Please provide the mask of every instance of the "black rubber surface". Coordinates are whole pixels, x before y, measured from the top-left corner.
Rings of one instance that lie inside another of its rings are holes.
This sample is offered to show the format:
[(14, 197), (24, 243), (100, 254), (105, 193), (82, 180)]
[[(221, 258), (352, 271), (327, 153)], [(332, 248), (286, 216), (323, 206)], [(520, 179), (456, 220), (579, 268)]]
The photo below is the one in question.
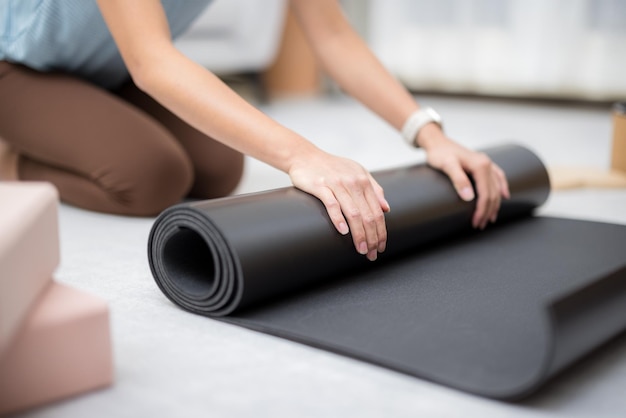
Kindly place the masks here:
[(350, 237), (337, 234), (318, 199), (292, 188), (175, 206), (162, 213), (154, 224), (149, 241), (149, 262), (156, 282), (167, 297), (184, 309), (378, 364), (399, 371), (481, 395), (505, 399), (517, 399), (533, 392), (547, 379), (626, 328), (626, 230), (624, 226), (532, 216), (532, 210), (548, 199), (549, 183), (545, 167), (534, 154), (524, 148), (512, 145), (485, 150), (506, 171), (513, 197), (502, 206), (498, 224), (478, 233), (469, 227), (474, 205), (460, 201), (445, 175), (422, 165), (375, 173), (393, 210), (386, 217), (388, 232), (387, 251), (373, 264), (354, 251)]

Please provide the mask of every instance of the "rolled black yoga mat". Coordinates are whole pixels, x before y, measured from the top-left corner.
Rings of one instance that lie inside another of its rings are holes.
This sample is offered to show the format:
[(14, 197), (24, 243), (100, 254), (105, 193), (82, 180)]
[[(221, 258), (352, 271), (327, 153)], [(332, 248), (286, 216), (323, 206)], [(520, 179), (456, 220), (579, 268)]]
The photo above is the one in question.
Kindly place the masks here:
[(533, 209), (545, 202), (550, 191), (546, 168), (530, 150), (509, 144), (484, 151), (507, 173), (512, 197), (503, 203), (498, 223), (478, 232), (469, 227), (474, 204), (460, 201), (446, 176), (422, 164), (375, 173), (393, 210), (387, 215), (388, 247), (374, 264), (356, 253), (350, 237), (337, 234), (318, 199), (292, 188), (179, 205), (164, 211), (155, 222), (149, 238), (149, 263), (157, 284), (167, 297), (184, 309), (363, 360), (480, 395), (504, 399), (518, 399), (536, 390), (549, 378), (626, 328), (626, 226), (532, 216)]

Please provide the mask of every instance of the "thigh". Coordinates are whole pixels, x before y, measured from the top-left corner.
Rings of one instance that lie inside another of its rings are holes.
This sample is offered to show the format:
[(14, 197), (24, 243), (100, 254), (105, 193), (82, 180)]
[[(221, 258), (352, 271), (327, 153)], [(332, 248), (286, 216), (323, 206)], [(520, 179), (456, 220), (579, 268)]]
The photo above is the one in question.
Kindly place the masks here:
[(179, 146), (164, 129), (146, 115), (108, 92), (75, 77), (57, 73), (41, 73), (22, 66), (2, 62), (0, 69), (0, 135), (21, 154), (52, 165), (96, 178), (110, 161), (136, 157), (153, 147), (179, 148)]
[(176, 139), (183, 146), (192, 162), (194, 169), (194, 183), (190, 192), (190, 197), (205, 198), (211, 198), (224, 196), (232, 192), (239, 182), (243, 172), (243, 155), (195, 129), (141, 90), (133, 82), (128, 82), (115, 92), (120, 97), (149, 114), (171, 132)]
[[(0, 61), (0, 136), (20, 154), (20, 176), (26, 167), (38, 166), (36, 171), (40, 175), (42, 166), (55, 170), (55, 179), (59, 172), (86, 180), (108, 195), (109, 202), (90, 203), (81, 196), (64, 196), (64, 191), (72, 188), (64, 182), (58, 185), (63, 199), (87, 208), (118, 213), (134, 213), (133, 205), (141, 205), (148, 200), (155, 200), (162, 190), (173, 189), (172, 195), (186, 193), (191, 181), (190, 162), (181, 146), (166, 129), (142, 111), (109, 92), (75, 77), (59, 73), (41, 73), (22, 66)], [(181, 192), (173, 190), (187, 187)], [(138, 212), (147, 212), (145, 207)]]

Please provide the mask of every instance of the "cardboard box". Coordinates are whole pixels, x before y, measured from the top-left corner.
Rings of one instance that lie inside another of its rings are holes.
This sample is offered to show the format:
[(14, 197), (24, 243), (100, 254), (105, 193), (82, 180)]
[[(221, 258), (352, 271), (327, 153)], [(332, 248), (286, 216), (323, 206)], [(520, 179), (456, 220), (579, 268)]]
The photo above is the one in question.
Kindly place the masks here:
[(53, 272), (59, 263), (58, 214), (58, 194), (55, 188), (48, 183), (8, 182), (0, 182), (0, 357), (6, 348), (35, 300), (40, 296), (43, 289), (49, 282)]
[(42, 297), (38, 300), (14, 339), (0, 359), (0, 414), (18, 411), (109, 385), (113, 379), (112, 353), (109, 329), (109, 316), (107, 304), (100, 299), (62, 284), (50, 281)]

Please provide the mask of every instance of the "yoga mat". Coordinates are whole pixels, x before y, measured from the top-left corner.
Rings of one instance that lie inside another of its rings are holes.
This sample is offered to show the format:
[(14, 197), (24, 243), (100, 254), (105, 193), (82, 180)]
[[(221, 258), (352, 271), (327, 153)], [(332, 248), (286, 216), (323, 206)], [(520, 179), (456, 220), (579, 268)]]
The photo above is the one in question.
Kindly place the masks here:
[(511, 144), (484, 151), (507, 173), (512, 197), (503, 203), (498, 224), (478, 232), (469, 227), (474, 204), (461, 201), (445, 175), (422, 164), (375, 173), (393, 210), (387, 214), (388, 248), (374, 264), (355, 252), (350, 237), (338, 235), (317, 198), (292, 188), (180, 205), (165, 210), (154, 223), (148, 243), (149, 262), (156, 283), (170, 300), (187, 310), (366, 361), (480, 395), (503, 399), (518, 399), (535, 391), (549, 378), (626, 328), (626, 226), (532, 216), (533, 209), (546, 201), (550, 187), (545, 167), (531, 151)]
[(50, 280), (51, 275), (58, 265), (60, 257), (58, 238), (58, 193), (51, 184), (40, 182), (0, 182), (0, 357), (7, 348), (33, 304)]

